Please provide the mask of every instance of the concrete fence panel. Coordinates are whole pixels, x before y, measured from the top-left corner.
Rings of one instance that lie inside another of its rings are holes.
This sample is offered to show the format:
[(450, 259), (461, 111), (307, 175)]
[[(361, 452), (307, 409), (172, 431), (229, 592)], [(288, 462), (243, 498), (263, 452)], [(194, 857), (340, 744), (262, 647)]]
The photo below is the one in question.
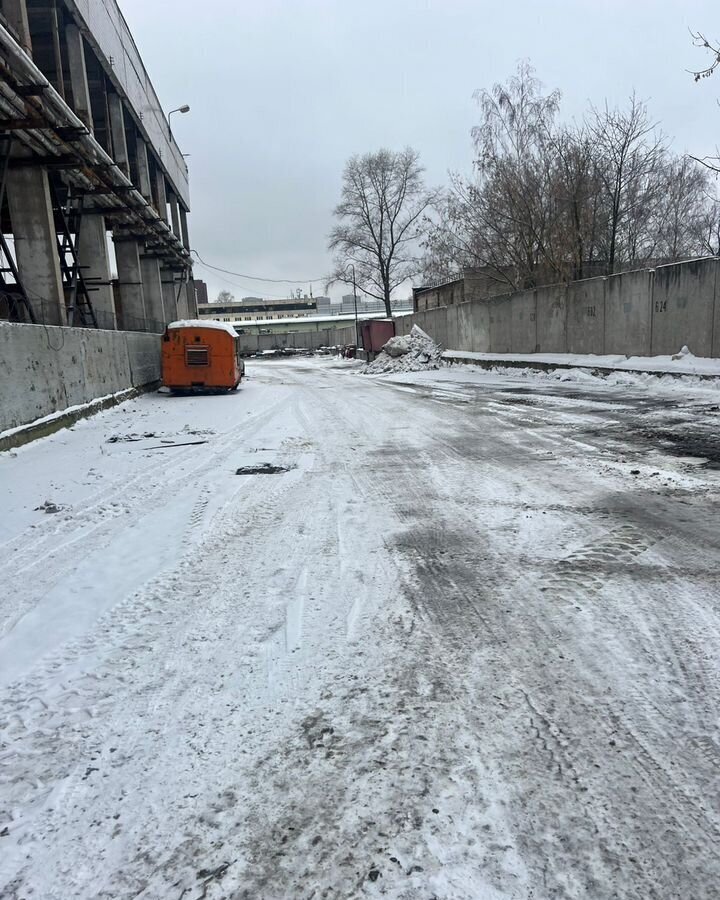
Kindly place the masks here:
[(258, 335), (247, 333), (239, 335), (240, 336), (240, 345), (242, 353), (253, 353), (258, 352), (259, 344), (258, 339)]
[(443, 344), (446, 348), (455, 350), (459, 348), (460, 337), (459, 334), (459, 317), (457, 304), (446, 307), (446, 342)]
[(474, 301), (470, 304), (472, 329), (470, 350), (473, 352), (490, 352), (491, 345), (490, 334), (490, 311), (489, 302), (482, 300)]
[(605, 294), (606, 278), (600, 277), (572, 283), (567, 286), (567, 352), (577, 354), (604, 354), (605, 326)]
[(466, 302), (457, 306), (458, 324), (458, 331), (457, 346), (452, 349), (466, 351), (473, 351), (473, 332), (472, 303)]
[(490, 335), (490, 352), (497, 353), (505, 353), (512, 352), (512, 299), (510, 295), (499, 298), (494, 298), (489, 301)]
[(403, 315), (394, 319), (397, 336), (408, 335), (415, 320), (415, 315)]
[(434, 309), (430, 309), (421, 314), (421, 320), (416, 323), (437, 343), (447, 349), (447, 307), (439, 307)]
[(608, 276), (606, 283), (604, 353), (609, 354), (618, 354), (646, 356), (650, 354), (651, 342), (651, 309), (653, 289), (653, 270), (641, 270)]
[(541, 287), (536, 290), (537, 340), (537, 351), (547, 353), (562, 353), (567, 352), (567, 291), (565, 285), (549, 285)]
[(535, 353), (537, 345), (536, 300), (536, 290), (528, 290), (511, 295), (511, 345), (513, 353)]
[(651, 355), (666, 355), (675, 353), (686, 344), (696, 356), (710, 357), (713, 352), (713, 327), (717, 272), (717, 261), (714, 257), (677, 264), (656, 267), (653, 283), (652, 312)]

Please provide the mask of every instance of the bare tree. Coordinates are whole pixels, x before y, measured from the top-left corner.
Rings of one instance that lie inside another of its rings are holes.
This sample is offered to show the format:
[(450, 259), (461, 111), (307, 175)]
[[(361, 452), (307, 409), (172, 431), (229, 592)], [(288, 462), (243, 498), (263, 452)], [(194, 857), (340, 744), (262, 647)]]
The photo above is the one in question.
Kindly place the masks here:
[(220, 303), (229, 303), (234, 302), (235, 298), (233, 294), (227, 289), (224, 289), (219, 291), (215, 302)]
[(466, 267), (480, 267), (488, 280), (514, 289), (614, 272), (621, 265), (639, 265), (661, 257), (668, 261), (709, 252), (720, 233), (718, 210), (707, 173), (689, 159), (672, 154), (661, 131), (650, 119), (646, 105), (633, 96), (623, 109), (591, 108), (585, 123), (568, 125), (558, 123), (559, 92), (546, 93), (528, 63), (522, 63), (509, 81), (475, 93), (480, 107), (480, 121), (472, 133), (476, 154), (473, 178), (452, 174), (449, 186), (438, 203), (425, 240), (424, 275), (434, 278), (451, 276)]
[(709, 52), (712, 60), (708, 66), (698, 70), (690, 71), (697, 83), (702, 79), (710, 77), (720, 65), (720, 44), (717, 42), (713, 43), (708, 40), (702, 32), (691, 32), (694, 45), (703, 49)]
[(640, 244), (637, 226), (652, 215), (661, 195), (662, 173), (667, 144), (663, 135), (649, 118), (646, 104), (632, 95), (627, 110), (611, 109), (606, 105), (602, 112), (592, 107), (589, 127), (599, 160), (599, 173), (606, 218), (605, 229), (605, 249), (608, 275), (614, 273), (617, 259), (637, 261)]
[(333, 212), (338, 222), (332, 230), (329, 239), (329, 248), (335, 253), (335, 264), (330, 282), (352, 283), (351, 266), (357, 284), (366, 294), (384, 302), (387, 315), (391, 315), (391, 295), (395, 289), (418, 272), (420, 267), (420, 240), (427, 227), (425, 215), (437, 195), (425, 188), (422, 169), (417, 151), (407, 148), (399, 153), (384, 149), (377, 152), (353, 156), (345, 166), (341, 201)]
[(649, 223), (651, 232), (656, 236), (656, 253), (658, 257), (674, 260), (693, 257), (708, 252), (705, 239), (709, 214), (716, 221), (715, 204), (708, 172), (689, 157), (680, 157), (668, 161), (664, 169), (660, 202), (656, 208), (655, 220)]
[(560, 96), (556, 90), (546, 95), (528, 63), (523, 62), (509, 81), (474, 93), (480, 109), (480, 122), (471, 132), (476, 152), (474, 178), (467, 179), (455, 174), (439, 211), (438, 223), (429, 235), (427, 249), (431, 259), (454, 260), (456, 268), (467, 265), (483, 268), (490, 279), (513, 287), (529, 287), (545, 279), (548, 271), (560, 278), (556, 249), (553, 245), (553, 204), (555, 200), (551, 186), (553, 174), (552, 137)]
[[(690, 32), (695, 46), (701, 48), (710, 54), (710, 62), (708, 66), (698, 70), (691, 70), (690, 74), (694, 77), (695, 82), (711, 77), (720, 64), (720, 43), (709, 41), (702, 32)], [(700, 157), (691, 156), (692, 159), (714, 172), (720, 172), (720, 155), (716, 149), (716, 155)]]

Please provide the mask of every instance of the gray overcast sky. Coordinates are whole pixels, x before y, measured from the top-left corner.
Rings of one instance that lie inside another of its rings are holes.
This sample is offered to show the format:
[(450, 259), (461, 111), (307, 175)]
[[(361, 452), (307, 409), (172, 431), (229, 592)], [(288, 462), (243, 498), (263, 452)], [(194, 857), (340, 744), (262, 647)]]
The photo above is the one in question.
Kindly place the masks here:
[[(445, 184), (448, 169), (470, 170), (470, 130), (477, 116), (471, 93), (510, 76), (519, 58), (529, 58), (547, 88), (561, 88), (563, 117), (581, 116), (588, 101), (622, 103), (635, 87), (680, 150), (703, 156), (720, 144), (720, 74), (696, 85), (685, 70), (703, 65), (703, 54), (691, 46), (689, 27), (720, 38), (718, 0), (546, 0), (539, 2), (481, 2), (477, 0), (206, 0), (172, 0), (119, 0), (165, 109), (190, 103), (191, 113), (172, 117), (175, 134), (184, 152), (189, 153), (192, 209), (190, 224), (192, 245), (209, 262), (234, 271), (275, 278), (315, 278), (329, 271), (326, 243), (345, 161), (352, 153), (411, 145), (420, 152), (431, 184)], [(237, 295), (285, 296), (285, 286), (256, 283), (228, 276), (226, 281), (198, 266), (195, 275), (208, 281), (211, 296), (226, 286)], [(315, 295), (324, 285), (314, 282)]]

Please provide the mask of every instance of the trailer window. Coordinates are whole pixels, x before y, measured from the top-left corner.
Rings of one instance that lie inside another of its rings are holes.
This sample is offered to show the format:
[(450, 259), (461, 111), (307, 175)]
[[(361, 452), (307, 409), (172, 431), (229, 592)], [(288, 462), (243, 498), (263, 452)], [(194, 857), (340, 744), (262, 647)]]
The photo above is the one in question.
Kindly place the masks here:
[(196, 367), (209, 365), (209, 351), (207, 346), (191, 346), (186, 348), (186, 365)]

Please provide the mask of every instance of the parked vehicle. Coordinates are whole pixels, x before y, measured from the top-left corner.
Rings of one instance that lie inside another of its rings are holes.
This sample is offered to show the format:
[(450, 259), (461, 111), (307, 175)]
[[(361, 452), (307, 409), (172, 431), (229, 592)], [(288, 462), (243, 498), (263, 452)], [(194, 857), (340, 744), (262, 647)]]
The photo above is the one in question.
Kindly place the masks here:
[(173, 391), (204, 391), (237, 390), (245, 371), (244, 361), (240, 358), (240, 339), (232, 326), (224, 323), (195, 320), (186, 320), (170, 323), (166, 328), (162, 341), (162, 385)]

